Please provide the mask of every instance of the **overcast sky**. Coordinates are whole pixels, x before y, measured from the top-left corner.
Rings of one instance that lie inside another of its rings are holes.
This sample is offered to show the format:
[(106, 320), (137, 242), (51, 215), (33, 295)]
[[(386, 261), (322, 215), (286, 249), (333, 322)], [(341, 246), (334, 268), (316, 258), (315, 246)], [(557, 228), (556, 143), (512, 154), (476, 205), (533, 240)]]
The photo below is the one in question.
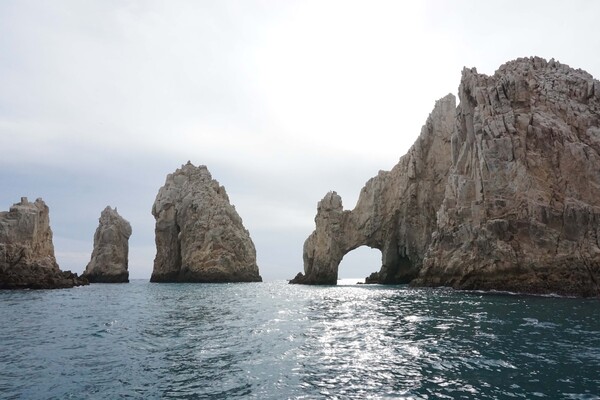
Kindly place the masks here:
[[(292, 278), (302, 267), (302, 244), (313, 229), (317, 202), (331, 189), (341, 194), (346, 209), (353, 208), (362, 185), (381, 169), (389, 170), (414, 142), (436, 100), (457, 90), (464, 65), (491, 75), (502, 63), (525, 55), (552, 58), (600, 77), (600, 1), (362, 1), (55, 1), (0, 0), (0, 210), (6, 210), (23, 196), (44, 198), (49, 207), (57, 259), (61, 268), (81, 273), (89, 261), (100, 211), (110, 204), (132, 224), (129, 267), (131, 278), (150, 278), (155, 252), (152, 204), (167, 175), (187, 161), (207, 165), (214, 178), (225, 186), (257, 248), (258, 264), (264, 280)], [(361, 248), (344, 257), (339, 277), (363, 277), (380, 268), (380, 252)]]

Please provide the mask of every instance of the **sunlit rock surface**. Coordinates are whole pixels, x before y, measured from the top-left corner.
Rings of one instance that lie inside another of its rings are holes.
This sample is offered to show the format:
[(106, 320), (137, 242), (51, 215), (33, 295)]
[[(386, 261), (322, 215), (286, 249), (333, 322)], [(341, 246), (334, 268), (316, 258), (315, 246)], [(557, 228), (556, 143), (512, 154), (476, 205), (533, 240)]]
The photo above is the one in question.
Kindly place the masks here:
[(88, 284), (87, 280), (79, 277), (69, 271), (61, 271), (56, 261), (49, 219), (49, 209), (41, 198), (32, 203), (23, 197), (20, 202), (13, 205), (8, 212), (0, 212), (0, 289), (43, 289), (66, 288)]
[(94, 245), (91, 259), (82, 275), (93, 283), (121, 283), (129, 281), (128, 262), (129, 247), (128, 242), (132, 232), (131, 224), (118, 214), (117, 210), (108, 206), (102, 211), (99, 221), (99, 225), (94, 236)]
[[(492, 76), (481, 75), (474, 69), (463, 70), (459, 91), (460, 105), (451, 111), (438, 102), (416, 144), (392, 171), (381, 173), (367, 183), (354, 210), (342, 211), (340, 198), (334, 193), (329, 194), (319, 203), (315, 232), (307, 239), (304, 249), (305, 274), (292, 280), (299, 283), (335, 283), (339, 262), (345, 253), (363, 244), (383, 250), (383, 264), (379, 277), (382, 283), (410, 282), (414, 285), (559, 294), (585, 296), (600, 296), (600, 249), (598, 240), (600, 223), (600, 83), (587, 73), (556, 62), (533, 57), (507, 62)], [(447, 96), (441, 103), (453, 102)], [(416, 146), (423, 151), (415, 154)]]
[(158, 192), (152, 211), (156, 220), (155, 237), (157, 250), (151, 281), (156, 282), (253, 282), (262, 280), (256, 262), (256, 250), (247, 230), (243, 226), (242, 220), (230, 202), (224, 187), (212, 178), (206, 166), (196, 167), (189, 162), (167, 177), (165, 185)]

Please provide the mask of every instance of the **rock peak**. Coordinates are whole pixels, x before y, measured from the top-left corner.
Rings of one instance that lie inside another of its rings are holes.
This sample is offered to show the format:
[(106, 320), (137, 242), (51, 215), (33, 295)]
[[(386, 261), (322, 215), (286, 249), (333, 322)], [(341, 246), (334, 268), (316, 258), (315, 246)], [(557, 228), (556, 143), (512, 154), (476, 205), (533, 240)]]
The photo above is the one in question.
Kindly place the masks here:
[(128, 263), (128, 240), (132, 233), (131, 224), (118, 214), (116, 207), (113, 209), (108, 205), (101, 213), (99, 220), (99, 225), (94, 236), (94, 246), (90, 260), (82, 276), (86, 278), (93, 283), (122, 283), (129, 282)]
[(248, 282), (261, 280), (256, 262), (256, 250), (247, 230), (243, 226), (242, 220), (229, 201), (225, 188), (213, 179), (207, 167), (203, 165), (196, 167), (189, 162), (172, 174), (168, 174), (165, 184), (158, 192), (152, 211), (156, 221), (155, 237), (157, 249), (151, 281), (156, 282)]

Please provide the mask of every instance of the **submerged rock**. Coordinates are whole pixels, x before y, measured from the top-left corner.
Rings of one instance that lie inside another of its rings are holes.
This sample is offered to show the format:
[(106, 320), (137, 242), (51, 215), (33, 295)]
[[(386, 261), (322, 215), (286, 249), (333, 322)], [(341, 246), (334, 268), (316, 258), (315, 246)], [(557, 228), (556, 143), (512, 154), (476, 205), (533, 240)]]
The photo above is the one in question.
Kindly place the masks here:
[(587, 73), (556, 62), (535, 57), (512, 61), (500, 67), (492, 77), (480, 74), (474, 69), (463, 70), (459, 92), (460, 104), (455, 109), (453, 96), (448, 96), (437, 104), (415, 145), (390, 172), (381, 172), (367, 183), (354, 210), (344, 212), (338, 195), (330, 193), (319, 203), (315, 229), (304, 245), (305, 274), (301, 283), (335, 283), (339, 261), (344, 254), (363, 244), (380, 249), (384, 263), (378, 275), (381, 283), (409, 283), (419, 286), (449, 286), (462, 289), (505, 290), (522, 292), (588, 296), (600, 296), (600, 83)]
[(118, 283), (129, 282), (128, 263), (128, 240), (132, 233), (131, 224), (118, 214), (117, 209), (113, 209), (108, 206), (102, 211), (99, 221), (99, 225), (94, 236), (94, 246), (90, 261), (87, 266), (82, 276), (86, 278), (92, 283)]
[(156, 220), (155, 237), (157, 250), (151, 282), (255, 282), (262, 281), (256, 261), (256, 250), (247, 230), (243, 226), (242, 220), (230, 202), (224, 187), (212, 178), (206, 166), (196, 167), (189, 162), (167, 177), (165, 185), (158, 192), (152, 211)]
[(13, 205), (8, 212), (0, 212), (0, 289), (43, 289), (66, 288), (88, 284), (88, 280), (68, 271), (61, 271), (56, 261), (52, 239), (52, 233), (49, 222), (49, 209), (41, 198), (32, 203), (23, 197), (20, 202)]

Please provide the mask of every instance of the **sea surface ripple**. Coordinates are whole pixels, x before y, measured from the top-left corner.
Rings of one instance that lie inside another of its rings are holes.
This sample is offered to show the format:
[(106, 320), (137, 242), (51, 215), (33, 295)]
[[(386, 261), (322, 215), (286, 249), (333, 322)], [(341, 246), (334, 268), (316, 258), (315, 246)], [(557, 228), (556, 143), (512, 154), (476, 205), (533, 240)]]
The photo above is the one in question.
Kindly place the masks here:
[(414, 289), (402, 286), (343, 285), (324, 287), (289, 285), (284, 282), (233, 284), (156, 284), (136, 280), (129, 284), (100, 284), (65, 290), (0, 292), (0, 398), (5, 399), (332, 399), (402, 398), (411, 399), (600, 399), (600, 301), (593, 300), (459, 292), (445, 289)]

